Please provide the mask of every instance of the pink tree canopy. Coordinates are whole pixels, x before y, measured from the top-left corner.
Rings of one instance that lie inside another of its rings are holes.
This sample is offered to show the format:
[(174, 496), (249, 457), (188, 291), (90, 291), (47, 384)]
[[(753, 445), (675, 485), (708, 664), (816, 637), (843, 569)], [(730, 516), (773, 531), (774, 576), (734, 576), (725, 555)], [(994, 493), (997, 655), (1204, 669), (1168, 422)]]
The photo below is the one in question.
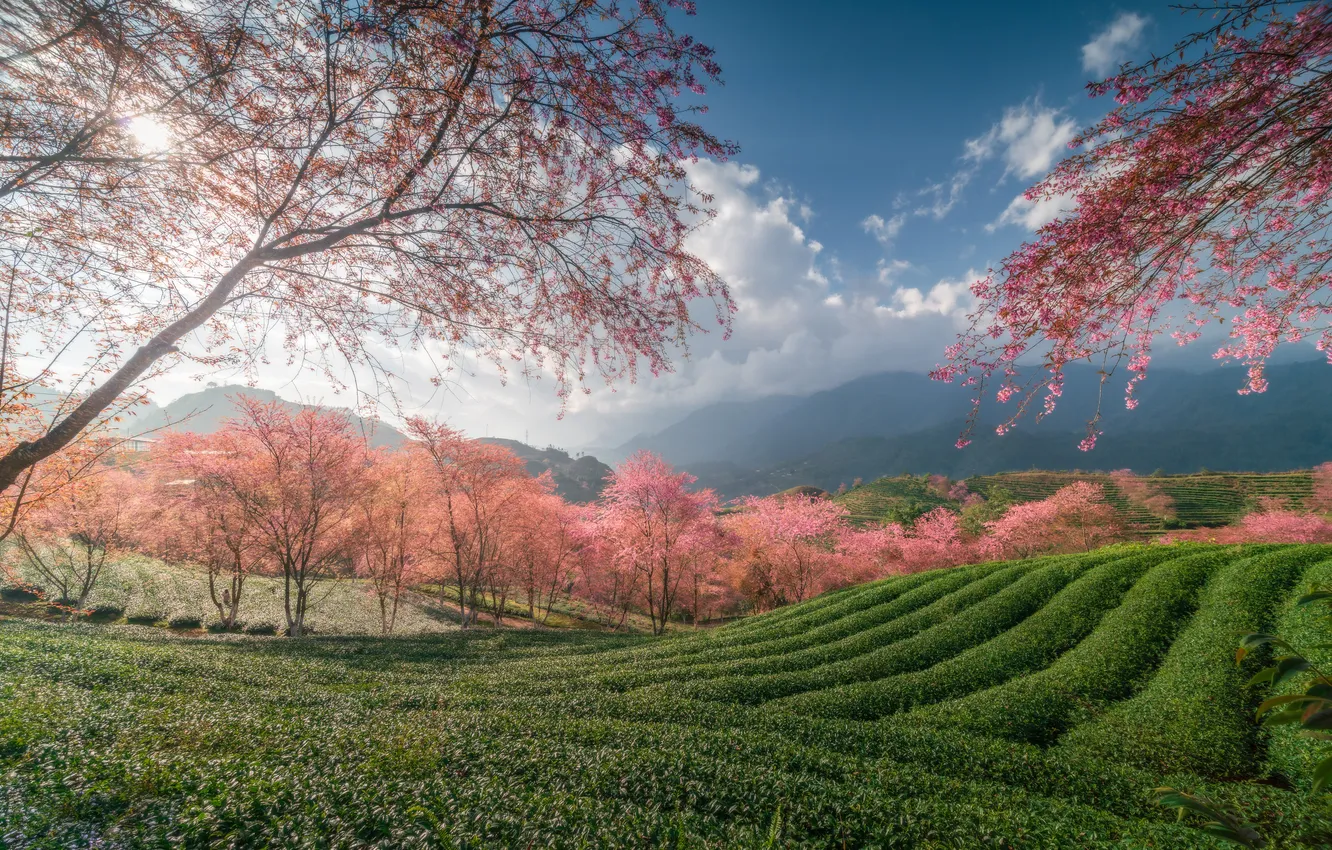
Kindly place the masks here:
[[(1024, 196), (1029, 203), (1062, 204), (1066, 211), (972, 286), (979, 303), (970, 328), (947, 352), (947, 362), (933, 373), (942, 381), (964, 377), (979, 406), (989, 392), (1001, 403), (1017, 398), (1016, 411), (998, 430), (1007, 431), (1037, 395), (1044, 394), (1043, 416), (1060, 398), (1067, 364), (1086, 359), (1102, 365), (1103, 384), (1121, 364), (1127, 370), (1126, 404), (1135, 407), (1134, 388), (1146, 375), (1155, 340), (1167, 332), (1181, 345), (1197, 340), (1206, 325), (1228, 325), (1230, 340), (1216, 351), (1217, 358), (1234, 358), (1250, 366), (1244, 393), (1265, 389), (1264, 364), (1278, 345), (1313, 337), (1332, 359), (1332, 271), (1332, 135), (1332, 7), (1318, 2), (1300, 8), (1275, 0), (1217, 6), (1216, 25), (1187, 39), (1170, 53), (1088, 86), (1092, 96), (1113, 94), (1117, 105), (1102, 120), (1075, 139), (1076, 152)], [(1095, 446), (1100, 410), (1091, 415), (1082, 449)], [(1037, 378), (1019, 375), (1020, 358), (1042, 363)]]

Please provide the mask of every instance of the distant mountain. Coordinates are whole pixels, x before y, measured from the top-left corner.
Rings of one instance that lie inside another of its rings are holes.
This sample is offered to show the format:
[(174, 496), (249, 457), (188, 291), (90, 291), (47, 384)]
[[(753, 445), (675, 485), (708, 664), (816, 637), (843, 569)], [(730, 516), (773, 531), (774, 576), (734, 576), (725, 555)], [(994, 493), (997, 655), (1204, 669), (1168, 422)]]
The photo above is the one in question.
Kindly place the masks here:
[(653, 448), (725, 496), (774, 493), (802, 483), (832, 490), (841, 483), (904, 472), (948, 474), (953, 477), (1035, 468), (1191, 472), (1203, 467), (1239, 471), (1266, 471), (1308, 467), (1332, 457), (1332, 373), (1324, 361), (1277, 364), (1268, 369), (1270, 388), (1263, 394), (1238, 395), (1246, 370), (1234, 366), (1201, 372), (1154, 369), (1136, 393), (1141, 405), (1133, 412), (1123, 407), (1122, 379), (1111, 381), (1101, 402), (1103, 435), (1093, 453), (1077, 450), (1086, 419), (1097, 409), (1100, 384), (1094, 367), (1071, 368), (1057, 411), (1038, 423), (1028, 415), (1004, 438), (995, 437), (993, 426), (1012, 412), (988, 398), (970, 447), (960, 451), (953, 447), (970, 405), (967, 391), (911, 373), (883, 373), (802, 398), (786, 396), (772, 402), (767, 415), (745, 415), (763, 409), (755, 403), (729, 403), (702, 409), (669, 428), (620, 449)]
[(554, 448), (538, 449), (517, 441), (497, 438), (483, 438), (482, 442), (505, 447), (526, 462), (528, 473), (536, 477), (549, 470), (556, 485), (556, 492), (567, 501), (582, 504), (590, 503), (599, 497), (611, 468), (589, 454), (574, 458), (566, 452)]
[[(267, 403), (276, 402), (294, 412), (313, 406), (303, 405), (285, 400), (272, 391), (235, 385), (208, 388), (182, 396), (164, 406), (151, 405), (140, 408), (122, 424), (122, 430), (132, 434), (157, 429), (167, 429), (200, 433), (212, 433), (221, 429), (225, 420), (235, 418), (240, 414), (233, 400), (243, 395)], [(357, 431), (366, 437), (372, 447), (390, 447), (400, 445), (408, 439), (395, 428), (376, 419), (367, 419), (344, 409), (339, 410), (347, 414)]]
[[(265, 402), (276, 402), (294, 412), (309, 407), (285, 400), (272, 391), (232, 385), (210, 388), (183, 396), (163, 406), (152, 404), (140, 407), (121, 425), (126, 434), (137, 434), (156, 429), (167, 429), (211, 434), (221, 429), (225, 421), (239, 415), (235, 401), (241, 394)], [(596, 500), (611, 469), (589, 454), (574, 458), (555, 448), (537, 449), (517, 441), (485, 438), (484, 442), (505, 446), (526, 462), (528, 472), (535, 477), (548, 470), (552, 473), (558, 494), (570, 502), (585, 503)], [(394, 447), (407, 443), (408, 437), (393, 427), (376, 419), (366, 418), (342, 409), (348, 415), (357, 431), (366, 436), (371, 447)]]

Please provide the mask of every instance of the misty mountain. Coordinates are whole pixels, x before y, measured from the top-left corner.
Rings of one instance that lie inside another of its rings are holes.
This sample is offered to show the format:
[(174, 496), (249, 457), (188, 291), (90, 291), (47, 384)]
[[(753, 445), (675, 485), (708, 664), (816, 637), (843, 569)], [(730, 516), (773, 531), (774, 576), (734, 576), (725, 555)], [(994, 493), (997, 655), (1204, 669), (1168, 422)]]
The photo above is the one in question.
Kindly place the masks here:
[(163, 429), (201, 433), (212, 433), (221, 429), (225, 420), (235, 418), (240, 414), (234, 400), (244, 396), (268, 403), (276, 402), (293, 413), (306, 408), (335, 409), (347, 415), (358, 433), (366, 437), (371, 447), (389, 447), (401, 445), (407, 438), (395, 428), (376, 419), (362, 417), (345, 409), (299, 404), (285, 400), (272, 391), (236, 385), (207, 387), (201, 391), (184, 395), (163, 406), (153, 404), (140, 408), (122, 424), (122, 430), (132, 434)]
[[(1263, 394), (1239, 395), (1247, 370), (1237, 366), (1200, 371), (1154, 369), (1137, 390), (1138, 410), (1124, 408), (1122, 376), (1107, 382), (1103, 398), (1098, 373), (1091, 367), (1070, 368), (1058, 408), (1038, 424), (1028, 415), (1005, 438), (994, 435), (994, 426), (1013, 412), (988, 397), (970, 447), (959, 451), (954, 445), (970, 407), (969, 392), (913, 373), (887, 373), (866, 377), (811, 396), (770, 399), (766, 408), (756, 403), (730, 403), (703, 408), (663, 431), (621, 446), (620, 453), (650, 447), (725, 496), (773, 493), (801, 483), (834, 490), (840, 483), (903, 472), (948, 474), (953, 477), (1035, 468), (1189, 472), (1202, 468), (1263, 471), (1306, 467), (1332, 458), (1332, 392), (1327, 363), (1307, 361), (1274, 365), (1268, 369), (1269, 389)], [(1084, 453), (1076, 447), (1099, 402), (1103, 435), (1093, 453)]]

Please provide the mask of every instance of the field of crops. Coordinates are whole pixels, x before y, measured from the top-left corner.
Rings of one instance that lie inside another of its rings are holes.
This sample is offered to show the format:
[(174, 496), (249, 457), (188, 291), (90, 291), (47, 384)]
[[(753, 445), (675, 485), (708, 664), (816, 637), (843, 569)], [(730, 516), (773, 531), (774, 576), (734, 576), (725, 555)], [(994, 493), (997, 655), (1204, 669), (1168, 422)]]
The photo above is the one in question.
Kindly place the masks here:
[[(1184, 527), (1210, 527), (1226, 525), (1236, 521), (1255, 506), (1259, 498), (1271, 497), (1286, 501), (1294, 508), (1302, 507), (1312, 493), (1313, 483), (1311, 472), (1306, 470), (1278, 473), (1200, 473), (1144, 478), (1173, 501), (1179, 524)], [(1161, 526), (1161, 520), (1126, 502), (1109, 474), (1095, 473), (1032, 471), (972, 477), (966, 481), (971, 490), (987, 496), (1001, 490), (1018, 501), (1032, 501), (1047, 498), (1060, 488), (1075, 481), (1089, 481), (1104, 485), (1107, 500), (1115, 506), (1127, 524), (1148, 529)]]
[(1332, 582), (1332, 546), (1193, 547), (1115, 547), (1088, 554), (962, 567), (860, 585), (725, 627), (659, 639), (534, 631), (376, 638), (179, 637), (147, 628), (0, 620), (0, 845), (12, 847), (848, 847), (1183, 848), (1220, 846), (1154, 804), (1150, 789), (1163, 783), (1206, 794), (1271, 827), (1276, 847), (1327, 847), (1332, 840), (1332, 809), (1300, 790), (1315, 744), (1292, 735), (1267, 739), (1253, 727), (1246, 671), (1232, 664), (1237, 631), (1275, 627), (1309, 638), (1321, 628), (1290, 602), (1313, 581)]

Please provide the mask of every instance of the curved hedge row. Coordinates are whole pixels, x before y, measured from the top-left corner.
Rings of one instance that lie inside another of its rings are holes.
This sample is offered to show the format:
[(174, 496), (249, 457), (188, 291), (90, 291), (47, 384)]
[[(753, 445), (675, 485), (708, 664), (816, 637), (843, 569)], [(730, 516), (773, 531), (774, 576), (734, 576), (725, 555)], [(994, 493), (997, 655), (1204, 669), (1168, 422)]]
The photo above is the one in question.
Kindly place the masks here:
[[(1289, 596), (1278, 616), (1274, 632), (1284, 638), (1322, 670), (1332, 669), (1332, 644), (1328, 640), (1328, 626), (1325, 609), (1315, 606), (1297, 606), (1293, 603), (1301, 595), (1315, 588), (1332, 586), (1332, 561), (1324, 561), (1309, 569)], [(1264, 728), (1267, 739), (1267, 758), (1265, 766), (1269, 771), (1307, 792), (1312, 783), (1312, 773), (1319, 760), (1326, 755), (1326, 744), (1301, 734), (1298, 726), (1287, 725)], [(1307, 677), (1297, 676), (1280, 686), (1279, 692), (1261, 694), (1262, 697), (1302, 691), (1309, 683)]]
[[(611, 847), (1195, 848), (1220, 846), (1154, 804), (1149, 789), (1164, 783), (1205, 795), (1265, 824), (1274, 847), (1332, 847), (1332, 814), (1319, 801), (1270, 784), (1208, 780), (1189, 773), (1253, 751), (1254, 735), (1235, 708), (1251, 698), (1236, 687), (1231, 629), (1281, 610), (1279, 627), (1298, 640), (1308, 623), (1287, 605), (1295, 579), (1332, 581), (1328, 548), (1152, 546), (967, 568), (874, 583), (742, 624), (663, 640), (530, 631), (462, 633), (426, 639), (179, 637), (147, 628), (0, 622), (0, 845), (38, 848), (74, 846)], [(1108, 760), (1096, 746), (1119, 737), (1127, 728), (1142, 751), (1173, 735), (1178, 748)], [(1296, 771), (1304, 744), (1276, 735), (1269, 754), (1272, 766)]]
[(1237, 557), (1235, 550), (1223, 550), (1172, 559), (1148, 572), (1125, 596), (1122, 605), (1108, 612), (1089, 636), (1047, 668), (996, 687), (913, 713), (920, 722), (1038, 743), (1050, 743), (1090, 707), (1131, 692), (1135, 684), (1155, 667), (1185, 618), (1196, 605), (1201, 588), (1212, 573)]
[(1206, 587), (1198, 611), (1173, 644), (1155, 675), (1141, 692), (1069, 734), (1061, 744), (1091, 755), (1161, 771), (1182, 770), (1219, 778), (1251, 777), (1259, 768), (1257, 732), (1252, 713), (1255, 701), (1243, 686), (1259, 666), (1252, 658), (1241, 669), (1232, 661), (1237, 633), (1268, 630), (1278, 602), (1308, 567), (1332, 555), (1332, 547), (1309, 546), (1241, 559), (1225, 566)]
[(985, 643), (927, 669), (870, 682), (820, 690), (773, 703), (776, 709), (824, 717), (873, 719), (924, 703), (939, 701), (993, 685), (1048, 664), (1094, 628), (1106, 610), (1112, 607), (1145, 571), (1174, 555), (1164, 548), (1114, 560), (1091, 569), (1061, 591), (1036, 613)]
[(1024, 562), (1012, 565), (996, 565), (973, 571), (959, 571), (957, 575), (925, 584), (887, 603), (839, 619), (803, 634), (724, 650), (715, 655), (707, 653), (692, 654), (680, 663), (637, 672), (617, 672), (594, 679), (596, 685), (620, 691), (661, 682), (687, 680), (692, 683), (720, 677), (754, 675), (791, 670), (800, 670), (835, 661), (859, 656), (919, 632), (998, 592), (1034, 569), (1035, 565)]

